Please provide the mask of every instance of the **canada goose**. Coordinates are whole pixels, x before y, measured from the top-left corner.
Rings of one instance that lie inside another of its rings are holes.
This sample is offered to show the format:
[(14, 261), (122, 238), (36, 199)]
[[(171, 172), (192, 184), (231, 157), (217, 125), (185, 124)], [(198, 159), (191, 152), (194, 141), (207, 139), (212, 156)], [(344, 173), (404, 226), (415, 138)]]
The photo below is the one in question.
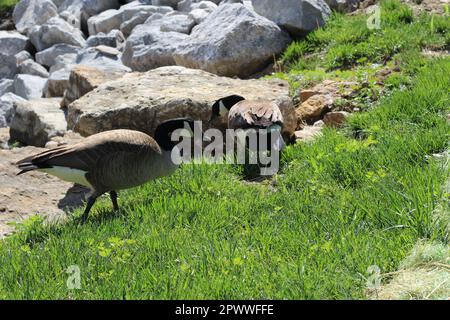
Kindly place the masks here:
[(122, 129), (107, 131), (90, 136), (77, 144), (59, 147), (28, 157), (17, 162), (18, 168), (22, 170), (17, 174), (19, 175), (32, 170), (36, 170), (48, 173), (68, 182), (73, 182), (90, 188), (92, 192), (88, 199), (86, 207), (81, 219), (85, 222), (90, 210), (98, 197), (108, 191), (115, 211), (118, 210), (117, 195), (117, 190), (125, 189), (137, 186), (154, 179), (171, 174), (178, 167), (171, 161), (171, 152), (177, 143), (171, 140), (171, 134), (177, 129), (186, 129), (193, 133), (194, 123), (189, 119), (173, 119), (161, 123), (155, 131), (155, 138), (138, 131)]
[(275, 132), (279, 133), (280, 139), (277, 139), (277, 147), (281, 150), (284, 146), (284, 142), (281, 136), (281, 131), (283, 127), (283, 117), (277, 104), (274, 102), (266, 100), (247, 100), (243, 97), (238, 95), (232, 95), (220, 99), (215, 102), (212, 107), (212, 114), (210, 122), (220, 117), (227, 117), (229, 129), (253, 129), (258, 130), (263, 129), (267, 134), (268, 141), (270, 142), (271, 134)]

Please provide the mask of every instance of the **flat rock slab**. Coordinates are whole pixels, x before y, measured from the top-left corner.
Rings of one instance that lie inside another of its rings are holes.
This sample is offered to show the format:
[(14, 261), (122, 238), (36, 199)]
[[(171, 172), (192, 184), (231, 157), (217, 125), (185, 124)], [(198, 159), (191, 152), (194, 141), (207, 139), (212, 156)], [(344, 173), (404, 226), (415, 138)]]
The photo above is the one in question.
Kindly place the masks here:
[(9, 150), (0, 150), (0, 238), (14, 231), (14, 226), (10, 225), (11, 222), (19, 222), (33, 215), (38, 214), (45, 217), (50, 221), (57, 221), (66, 218), (67, 214), (75, 207), (82, 205), (86, 194), (88, 190), (63, 181), (44, 173), (38, 172), (30, 172), (19, 176), (15, 176), (19, 171), (14, 164), (21, 159), (46, 149), (31, 147), (25, 147), (23, 148), (16, 148)]
[(155, 129), (161, 122), (172, 118), (183, 117), (189, 117), (195, 120), (202, 120), (205, 129), (211, 115), (211, 107), (216, 100), (229, 95), (237, 94), (249, 99), (268, 99), (277, 102), (283, 114), (284, 120), (284, 131), (291, 136), (295, 129), (297, 121), (294, 108), (289, 93), (289, 84), (285, 81), (273, 79), (243, 80), (217, 76), (204, 71), (175, 66), (158, 68), (144, 73), (129, 73), (116, 80), (105, 83), (72, 103), (68, 107), (68, 128), (86, 136), (107, 130), (122, 128), (138, 130), (152, 135)]

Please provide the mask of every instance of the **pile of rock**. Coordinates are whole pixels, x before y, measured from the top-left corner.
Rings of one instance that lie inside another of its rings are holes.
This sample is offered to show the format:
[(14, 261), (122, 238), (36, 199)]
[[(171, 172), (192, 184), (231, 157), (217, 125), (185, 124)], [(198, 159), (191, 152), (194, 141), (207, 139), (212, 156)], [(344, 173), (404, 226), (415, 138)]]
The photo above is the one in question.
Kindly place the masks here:
[[(344, 11), (350, 10), (359, 0), (210, 0), (48, 0), (21, 0), (14, 9), (13, 18), (16, 30), (10, 31), (0, 31), (0, 127), (11, 126), (12, 136), (24, 143), (42, 146), (55, 135), (63, 134), (66, 124), (64, 111), (60, 107), (67, 108), (71, 103), (108, 80), (114, 80), (132, 71), (145, 71), (166, 66), (179, 66), (203, 70), (221, 76), (245, 78), (262, 70), (279, 54), (283, 51), (293, 38), (302, 35), (323, 24), (331, 12), (330, 7)], [(53, 131), (54, 121), (59, 122)], [(15, 117), (15, 109), (20, 110)]]

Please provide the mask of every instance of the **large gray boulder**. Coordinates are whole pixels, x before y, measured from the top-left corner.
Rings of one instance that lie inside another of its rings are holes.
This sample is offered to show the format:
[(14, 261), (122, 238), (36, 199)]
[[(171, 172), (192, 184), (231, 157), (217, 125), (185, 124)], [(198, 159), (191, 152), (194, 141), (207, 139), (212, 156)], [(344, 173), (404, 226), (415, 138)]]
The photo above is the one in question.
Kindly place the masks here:
[(122, 61), (125, 65), (136, 71), (145, 71), (162, 66), (175, 65), (174, 54), (179, 48), (189, 37), (185, 33), (171, 32), (165, 32), (161, 31), (161, 25), (164, 20), (161, 15), (155, 14), (150, 17), (151, 21), (146, 22), (145, 24), (136, 26), (131, 34), (126, 41), (123, 52)]
[(107, 130), (122, 128), (126, 128), (138, 130), (151, 134), (162, 121), (173, 118), (182, 117), (190, 117), (196, 120), (202, 120), (205, 128), (207, 128), (211, 113), (211, 107), (215, 101), (225, 96), (235, 94), (241, 95), (248, 99), (269, 99), (278, 103), (283, 114), (285, 125), (284, 129), (286, 137), (292, 135), (297, 123), (295, 112), (289, 93), (289, 84), (285, 81), (273, 79), (244, 80), (222, 77), (200, 70), (189, 69), (177, 66), (159, 68), (143, 73), (129, 73), (118, 79), (100, 84), (97, 88), (71, 103), (68, 107), (68, 128), (86, 136)]
[(60, 108), (59, 103), (60, 99), (46, 99), (36, 99), (28, 101), (17, 102), (15, 110), (10, 126), (10, 136), (11, 140), (20, 142), (27, 145), (31, 145), (41, 147), (45, 146), (46, 142), (50, 140), (52, 137), (64, 135), (67, 126), (64, 113)]
[(119, 29), (123, 21), (123, 11), (114, 9), (110, 9), (95, 16), (90, 17), (87, 22), (88, 26), (89, 35), (94, 35), (101, 32), (103, 33), (107, 33), (114, 29)]
[(56, 62), (56, 58), (59, 56), (69, 54), (77, 54), (81, 52), (81, 48), (69, 44), (59, 43), (61, 44), (56, 44), (51, 47), (40, 52), (36, 53), (36, 61), (40, 64), (49, 67), (53, 66)]
[(250, 10), (242, 4), (223, 4), (200, 24), (195, 27), (191, 33), (189, 41), (185, 41), (181, 48), (174, 53), (174, 59), (177, 65), (205, 70), (220, 75), (246, 77), (260, 70), (289, 44), (290, 38), (288, 34), (283, 31), (274, 23)]
[(26, 99), (39, 98), (43, 97), (43, 91), (46, 85), (47, 79), (38, 76), (23, 74), (18, 74), (14, 79), (14, 93)]
[(331, 12), (330, 8), (324, 0), (252, 0), (253, 7), (256, 12), (261, 15), (276, 23), (290, 32), (293, 36), (301, 36), (323, 25)]
[(17, 66), (17, 62), (15, 56), (9, 55), (5, 55), (1, 53), (0, 54), (0, 79), (5, 78), (12, 78), (16, 75), (18, 71)]
[(48, 71), (41, 65), (37, 63), (31, 59), (27, 59), (19, 64), (18, 66), (18, 70), (20, 74), (28, 74), (37, 76), (45, 78), (47, 78), (49, 75)]
[(30, 43), (28, 38), (15, 31), (4, 31), (0, 30), (0, 53), (6, 55), (15, 55), (20, 52), (24, 50), (30, 50), (31, 48)]
[(19, 32), (23, 34), (27, 34), (33, 27), (38, 26), (43, 24), (52, 17), (57, 16), (57, 8), (51, 0), (21, 0), (15, 7), (13, 13), (13, 18), (16, 28)]
[(18, 96), (11, 92), (8, 92), (0, 96), (0, 127), (4, 127), (9, 126), (10, 123), (14, 113), (14, 104), (21, 101), (26, 101), (26, 100), (19, 96)]
[(163, 6), (169, 6), (174, 8), (175, 10), (177, 7), (178, 3), (182, 1), (183, 0), (152, 0), (152, 5)]
[(24, 61), (29, 59), (33, 59), (32, 55), (27, 51), (23, 50), (24, 51), (21, 51), (16, 54), (15, 55), (17, 65), (18, 65)]
[(62, 43), (81, 47), (85, 46), (85, 41), (84, 37), (82, 33), (79, 29), (75, 28), (66, 21), (59, 17), (50, 18), (44, 25), (34, 27), (30, 32), (30, 40), (36, 48), (38, 52), (46, 49), (56, 44), (60, 44)]

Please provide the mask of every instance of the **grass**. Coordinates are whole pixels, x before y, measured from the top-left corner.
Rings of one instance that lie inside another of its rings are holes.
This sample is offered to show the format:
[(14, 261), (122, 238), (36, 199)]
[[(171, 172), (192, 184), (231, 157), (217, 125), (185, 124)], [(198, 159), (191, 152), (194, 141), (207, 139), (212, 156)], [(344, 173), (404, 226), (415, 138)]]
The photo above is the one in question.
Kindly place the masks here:
[[(285, 73), (279, 74), (298, 86), (313, 78), (364, 79), (370, 83), (378, 67), (370, 66), (388, 57), (387, 64), (398, 64), (402, 71), (386, 81), (391, 90), (365, 112), (352, 115), (344, 129), (326, 129), (315, 142), (290, 146), (283, 152), (281, 173), (262, 184), (243, 183), (241, 169), (235, 166), (185, 165), (172, 176), (120, 193), (122, 212), (114, 214), (106, 197), (96, 205), (87, 224), (79, 225), (70, 219), (67, 223), (47, 225), (37, 216), (18, 226), (18, 232), (0, 243), (0, 298), (5, 299), (217, 299), (358, 299), (366, 297), (368, 268), (376, 264), (383, 274), (394, 272), (401, 266), (409, 266), (404, 259), (420, 240), (438, 244), (445, 251), (449, 244), (448, 221), (435, 216), (437, 208), (447, 208), (448, 192), (441, 187), (449, 177), (449, 168), (429, 155), (448, 149), (450, 128), (444, 117), (450, 112), (450, 57), (431, 60), (421, 57), (420, 50), (426, 46), (445, 45), (447, 23), (440, 21), (412, 32), (425, 17), (414, 18), (408, 10), (394, 2), (384, 2), (384, 12), (390, 16), (381, 31), (369, 31), (359, 28), (366, 18), (335, 15), (328, 26), (313, 33), (304, 41), (292, 45), (284, 55)], [(379, 41), (387, 46), (374, 47), (366, 56), (367, 60), (341, 59), (340, 45), (364, 43), (370, 48)], [(81, 273), (81, 289), (67, 289), (68, 267), (77, 265)], [(391, 44), (397, 41), (393, 31), (385, 40), (379, 33), (389, 29), (398, 30), (403, 44), (413, 40), (411, 47), (401, 46), (393, 53)], [(81, 208), (72, 213), (75, 217), (81, 214)]]
[(0, 0), (0, 10), (4, 10), (13, 8), (18, 1), (19, 0)]
[[(229, 299), (250, 298), (326, 299), (363, 298), (368, 266), (378, 265), (384, 273), (394, 271), (417, 240), (423, 238), (448, 244), (448, 234), (444, 225), (431, 215), (443, 196), (441, 187), (448, 174), (439, 163), (425, 156), (447, 149), (449, 129), (443, 115), (449, 111), (450, 59), (441, 59), (423, 68), (410, 90), (398, 91), (381, 101), (380, 105), (367, 113), (353, 116), (345, 131), (325, 130), (324, 135), (313, 143), (290, 146), (284, 154), (283, 172), (268, 185), (248, 185), (239, 179), (239, 171), (229, 166), (186, 165), (174, 175), (121, 194), (123, 213), (113, 215), (108, 199), (101, 202), (85, 226), (71, 222), (61, 225), (44, 226), (39, 218), (28, 220), (19, 233), (0, 243), (0, 298), (116, 299), (221, 298)], [(81, 269), (81, 290), (68, 290), (66, 268), (75, 264)]]

